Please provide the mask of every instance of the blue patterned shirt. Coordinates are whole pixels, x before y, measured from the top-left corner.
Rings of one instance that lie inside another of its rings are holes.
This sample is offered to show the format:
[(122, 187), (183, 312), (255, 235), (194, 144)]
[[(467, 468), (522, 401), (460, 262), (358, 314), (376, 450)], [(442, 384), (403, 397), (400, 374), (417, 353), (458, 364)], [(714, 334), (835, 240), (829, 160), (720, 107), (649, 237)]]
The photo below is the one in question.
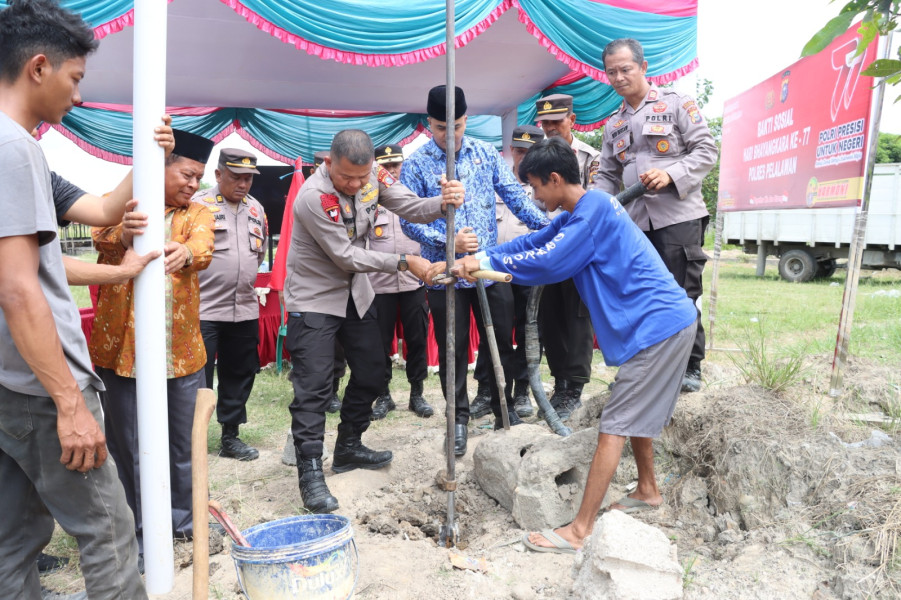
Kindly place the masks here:
[[(497, 227), (495, 203), (495, 194), (500, 197), (518, 219), (531, 229), (536, 230), (547, 226), (550, 221), (531, 201), (507, 164), (492, 145), (464, 135), (455, 168), (457, 178), (465, 187), (464, 204), (455, 211), (455, 233), (466, 227), (471, 227), (477, 236), (480, 250), (497, 246)], [(446, 153), (431, 140), (404, 161), (400, 179), (404, 185), (421, 197), (433, 197), (441, 194), (440, 179), (446, 171)], [(402, 229), (407, 236), (421, 244), (421, 256), (432, 262), (443, 261), (446, 257), (447, 220), (442, 217), (428, 224), (411, 223), (401, 218)], [(476, 285), (462, 280), (455, 286), (470, 288)]]

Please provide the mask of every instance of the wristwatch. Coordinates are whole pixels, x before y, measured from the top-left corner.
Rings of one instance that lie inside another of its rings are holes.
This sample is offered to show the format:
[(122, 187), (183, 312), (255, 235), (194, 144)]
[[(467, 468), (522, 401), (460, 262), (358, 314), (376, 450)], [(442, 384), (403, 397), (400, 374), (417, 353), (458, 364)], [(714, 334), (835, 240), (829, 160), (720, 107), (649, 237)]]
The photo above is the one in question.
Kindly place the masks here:
[(409, 266), (406, 259), (406, 255), (403, 253), (399, 255), (400, 257), (397, 266), (397, 270), (400, 272), (404, 272), (409, 270)]

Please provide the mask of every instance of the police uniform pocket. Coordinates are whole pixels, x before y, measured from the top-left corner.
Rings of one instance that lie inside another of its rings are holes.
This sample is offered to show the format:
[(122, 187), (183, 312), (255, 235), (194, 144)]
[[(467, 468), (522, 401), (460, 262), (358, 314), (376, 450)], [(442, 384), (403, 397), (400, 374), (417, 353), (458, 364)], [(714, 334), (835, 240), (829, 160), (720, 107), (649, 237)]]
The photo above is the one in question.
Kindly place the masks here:
[(230, 248), (230, 242), (228, 233), (227, 229), (219, 229), (214, 231), (215, 238), (214, 241), (214, 252), (224, 251)]
[(325, 325), (326, 319), (326, 315), (322, 313), (310, 312), (301, 313), (301, 319), (303, 326), (312, 329), (320, 329)]
[(652, 152), (659, 156), (666, 156), (672, 154), (676, 151), (672, 137), (673, 127), (672, 123), (645, 123), (642, 129), (642, 134), (648, 141)]
[(261, 253), (265, 251), (265, 249), (262, 236), (254, 233), (250, 233), (249, 240), (250, 250), (254, 252)]
[(0, 396), (0, 431), (17, 440), (21, 440), (33, 431), (33, 421), (30, 406), (31, 396), (20, 394), (4, 388)]
[(683, 286), (689, 298), (695, 299), (699, 297), (703, 294), (702, 283), (701, 285), (703, 271), (708, 258), (700, 245), (689, 245), (683, 247), (686, 260), (686, 269)]

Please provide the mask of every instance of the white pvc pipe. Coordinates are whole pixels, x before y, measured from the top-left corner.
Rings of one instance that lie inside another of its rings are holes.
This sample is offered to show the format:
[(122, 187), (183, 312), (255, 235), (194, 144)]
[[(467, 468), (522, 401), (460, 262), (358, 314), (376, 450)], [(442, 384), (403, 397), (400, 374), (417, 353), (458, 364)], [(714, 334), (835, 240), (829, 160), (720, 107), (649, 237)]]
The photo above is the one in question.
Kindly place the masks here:
[[(166, 372), (165, 282), (164, 261), (162, 257), (150, 263), (135, 281), (135, 328), (138, 426), (144, 553), (147, 592), (164, 595), (172, 589), (174, 581)], [(134, 12), (133, 121), (134, 194), (139, 201), (138, 210), (150, 216), (144, 235), (135, 237), (135, 250), (142, 254), (154, 249), (162, 249), (165, 243), (164, 210), (164, 153), (154, 140), (152, 133), (165, 109), (167, 0), (136, 0)]]

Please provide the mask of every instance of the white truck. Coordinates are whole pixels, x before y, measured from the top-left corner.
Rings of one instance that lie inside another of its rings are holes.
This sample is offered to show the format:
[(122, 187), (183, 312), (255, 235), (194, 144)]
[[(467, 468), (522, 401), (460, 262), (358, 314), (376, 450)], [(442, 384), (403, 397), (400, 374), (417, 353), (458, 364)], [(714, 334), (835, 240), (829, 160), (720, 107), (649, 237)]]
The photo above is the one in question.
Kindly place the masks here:
[[(741, 245), (746, 253), (758, 255), (757, 276), (764, 276), (766, 255), (779, 256), (779, 273), (783, 279), (793, 282), (805, 282), (818, 277), (830, 277), (836, 269), (836, 261), (848, 257), (857, 208), (767, 210), (724, 212), (722, 243)], [(901, 163), (875, 164), (868, 216), (862, 266), (869, 269), (901, 268)]]

